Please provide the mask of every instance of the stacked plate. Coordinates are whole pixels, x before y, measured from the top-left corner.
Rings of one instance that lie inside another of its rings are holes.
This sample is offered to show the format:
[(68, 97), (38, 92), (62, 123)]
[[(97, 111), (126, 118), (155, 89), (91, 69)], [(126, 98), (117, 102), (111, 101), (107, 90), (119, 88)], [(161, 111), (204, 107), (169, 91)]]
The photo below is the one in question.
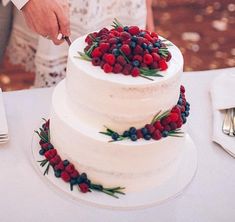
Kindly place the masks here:
[(8, 132), (8, 128), (7, 123), (5, 111), (3, 101), (2, 91), (0, 87), (0, 144), (5, 143), (9, 140)]

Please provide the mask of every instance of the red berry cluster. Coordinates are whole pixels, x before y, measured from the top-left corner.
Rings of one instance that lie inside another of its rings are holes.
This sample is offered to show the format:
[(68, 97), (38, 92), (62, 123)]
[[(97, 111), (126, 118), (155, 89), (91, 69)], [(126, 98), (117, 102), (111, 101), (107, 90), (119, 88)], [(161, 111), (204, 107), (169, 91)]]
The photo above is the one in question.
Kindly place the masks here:
[(175, 130), (179, 129), (187, 120), (188, 115), (189, 117), (190, 104), (186, 101), (185, 94), (185, 90), (184, 86), (181, 86), (180, 91), (180, 96), (177, 105), (176, 105), (169, 111), (164, 114), (158, 114), (153, 120), (151, 124), (146, 124), (143, 128), (137, 129), (134, 127), (130, 127), (130, 129), (125, 131), (122, 135), (120, 135), (114, 131), (109, 129), (108, 128), (106, 133), (104, 134), (111, 136), (114, 141), (122, 140), (123, 139), (128, 138), (134, 141), (138, 140), (138, 139), (142, 138), (146, 140), (154, 139), (155, 140), (159, 140), (163, 137), (172, 136), (177, 136), (175, 135), (182, 133)]
[[(50, 166), (52, 166), (56, 177), (61, 177), (65, 182), (69, 182), (71, 186), (78, 185), (80, 189), (81, 192), (85, 193), (89, 191), (89, 188), (90, 182), (87, 177), (85, 173), (80, 174), (75, 168), (74, 165), (67, 160), (63, 161), (57, 152), (57, 151), (51, 143), (42, 139), (39, 142), (41, 148), (39, 152), (39, 153), (45, 157)], [(43, 132), (47, 133), (49, 130), (49, 119), (42, 127), (44, 131)]]
[(92, 60), (92, 64), (95, 66), (101, 66), (105, 73), (121, 73), (125, 75), (131, 75), (134, 77), (140, 76), (142, 73), (142, 69), (159, 70), (163, 71), (168, 68), (167, 62), (171, 59), (171, 53), (167, 49), (166, 45), (159, 39), (158, 35), (154, 32), (150, 32), (146, 30), (142, 30), (136, 26), (125, 27), (117, 26), (110, 30), (106, 28), (101, 29), (99, 32), (94, 32), (90, 34), (86, 37), (85, 41), (88, 45), (86, 47), (84, 51)]

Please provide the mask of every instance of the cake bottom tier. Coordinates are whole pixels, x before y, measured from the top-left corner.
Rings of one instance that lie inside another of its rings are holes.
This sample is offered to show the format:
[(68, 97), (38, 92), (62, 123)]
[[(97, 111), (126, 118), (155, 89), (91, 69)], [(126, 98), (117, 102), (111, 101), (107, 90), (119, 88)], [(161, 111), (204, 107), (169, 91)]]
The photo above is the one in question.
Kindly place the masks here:
[(63, 159), (68, 159), (76, 168), (80, 173), (85, 171), (92, 182), (101, 184), (106, 187), (121, 186), (126, 188), (125, 192), (137, 191), (154, 188), (167, 182), (174, 174), (177, 170), (187, 147), (187, 141), (189, 137), (186, 133), (184, 137), (170, 137), (164, 138), (158, 141), (153, 140), (147, 141), (141, 139), (136, 142), (128, 141), (108, 142), (110, 138), (99, 133), (104, 128), (91, 128), (87, 126), (77, 117), (72, 112), (67, 104), (65, 82), (63, 81), (55, 88), (52, 99), (52, 107), (50, 119), (50, 131), (51, 141)]

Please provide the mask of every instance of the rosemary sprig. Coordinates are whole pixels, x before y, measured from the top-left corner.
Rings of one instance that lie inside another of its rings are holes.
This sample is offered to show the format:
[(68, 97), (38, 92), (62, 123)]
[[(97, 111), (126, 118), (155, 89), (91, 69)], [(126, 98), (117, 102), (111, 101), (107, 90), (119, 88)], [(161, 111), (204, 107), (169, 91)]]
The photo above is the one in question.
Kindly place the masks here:
[(113, 25), (110, 25), (114, 28), (117, 29), (119, 27), (123, 27), (121, 28), (125, 27), (115, 18), (114, 17)]
[(130, 61), (125, 54), (120, 48), (119, 51), (122, 55), (126, 61), (126, 62), (130, 64)]
[(116, 194), (126, 195), (124, 194), (126, 193), (122, 192), (125, 188), (124, 187), (120, 187), (106, 188), (101, 185), (97, 184), (95, 184), (91, 183), (89, 187), (92, 190), (102, 192), (118, 199), (119, 198)]
[(76, 58), (87, 61), (92, 61), (92, 60), (87, 54), (82, 52), (78, 52), (79, 56), (74, 56), (74, 58)]

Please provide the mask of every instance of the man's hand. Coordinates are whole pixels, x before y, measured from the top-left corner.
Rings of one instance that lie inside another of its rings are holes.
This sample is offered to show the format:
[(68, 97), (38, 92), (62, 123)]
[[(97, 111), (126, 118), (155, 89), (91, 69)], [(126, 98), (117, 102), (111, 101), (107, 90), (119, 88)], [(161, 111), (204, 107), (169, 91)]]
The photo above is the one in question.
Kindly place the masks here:
[(28, 24), (29, 28), (36, 32), (44, 37), (50, 38), (56, 45), (61, 44), (64, 40), (58, 40), (57, 37), (60, 32), (63, 36), (70, 36), (70, 32), (69, 11), (68, 0), (30, 0), (26, 4), (22, 9), (27, 25)]

